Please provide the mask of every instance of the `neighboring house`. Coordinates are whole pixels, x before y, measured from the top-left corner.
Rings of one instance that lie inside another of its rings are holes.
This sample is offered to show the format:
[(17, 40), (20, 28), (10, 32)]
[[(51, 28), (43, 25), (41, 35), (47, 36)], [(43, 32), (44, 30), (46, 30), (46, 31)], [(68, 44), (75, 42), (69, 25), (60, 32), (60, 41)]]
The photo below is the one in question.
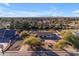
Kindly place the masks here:
[(7, 26), (10, 26), (10, 22), (1, 22), (0, 20), (0, 28), (7, 28)]

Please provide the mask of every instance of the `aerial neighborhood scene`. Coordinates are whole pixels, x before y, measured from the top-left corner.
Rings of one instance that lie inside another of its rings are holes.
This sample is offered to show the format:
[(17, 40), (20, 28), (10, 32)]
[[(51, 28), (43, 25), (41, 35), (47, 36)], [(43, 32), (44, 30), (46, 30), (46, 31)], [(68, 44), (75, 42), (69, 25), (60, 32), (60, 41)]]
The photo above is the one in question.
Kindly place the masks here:
[(59, 3), (49, 3), (51, 4), (43, 3), (38, 4), (40, 3), (32, 4), (33, 3), (26, 4), (28, 3), (1, 3), (0, 6), (0, 56), (78, 56), (79, 54), (79, 4), (75, 4), (73, 3), (71, 4), (67, 3), (69, 4)]

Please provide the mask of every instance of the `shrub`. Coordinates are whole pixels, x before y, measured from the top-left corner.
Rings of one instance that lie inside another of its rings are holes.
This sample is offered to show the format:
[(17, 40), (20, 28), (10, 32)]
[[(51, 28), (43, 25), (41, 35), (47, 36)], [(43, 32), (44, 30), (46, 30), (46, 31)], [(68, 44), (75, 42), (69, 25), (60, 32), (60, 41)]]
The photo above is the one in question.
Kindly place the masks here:
[(20, 34), (20, 38), (21, 36), (24, 40), (28, 35), (29, 37), (29, 33), (27, 31), (22, 31)]
[(60, 47), (64, 47), (68, 44), (65, 43), (68, 43), (72, 45), (72, 47), (77, 48), (75, 49), (79, 49), (79, 37), (73, 34), (73, 31), (67, 30), (69, 31), (62, 32), (62, 40), (59, 40), (56, 44), (57, 47), (62, 48)]
[(54, 46), (54, 48), (64, 48), (66, 45), (66, 41), (61, 39), (61, 40), (58, 41)]
[(65, 35), (63, 34), (67, 31), (63, 30), (59, 33), (62, 35)]
[(27, 38), (25, 38), (25, 41), (24, 39), (23, 44), (27, 44), (26, 43), (32, 46), (39, 46), (41, 43), (41, 39), (39, 37), (31, 36)]

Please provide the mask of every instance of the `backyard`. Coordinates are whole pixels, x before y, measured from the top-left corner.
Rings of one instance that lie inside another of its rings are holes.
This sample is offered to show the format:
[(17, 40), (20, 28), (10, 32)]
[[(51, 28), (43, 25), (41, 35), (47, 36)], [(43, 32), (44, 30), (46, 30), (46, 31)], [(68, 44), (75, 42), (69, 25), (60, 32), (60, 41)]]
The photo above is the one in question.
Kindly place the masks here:
[(63, 17), (56, 18), (51, 17), (53, 18), (49, 17), (29, 17), (21, 18), (23, 17), (19, 18), (18, 17), (14, 18), (10, 18), (6, 17), (7, 18), (3, 17), (5, 18), (0, 18), (0, 55), (17, 55), (15, 56), (20, 55), (27, 56), (27, 55), (31, 56), (29, 55), (36, 56), (70, 56), (68, 55), (72, 56), (79, 55), (78, 50), (79, 52), (79, 29), (78, 31), (79, 25), (78, 27), (79, 23), (79, 19), (78, 21), (79, 18), (75, 18), (69, 17), (71, 18)]

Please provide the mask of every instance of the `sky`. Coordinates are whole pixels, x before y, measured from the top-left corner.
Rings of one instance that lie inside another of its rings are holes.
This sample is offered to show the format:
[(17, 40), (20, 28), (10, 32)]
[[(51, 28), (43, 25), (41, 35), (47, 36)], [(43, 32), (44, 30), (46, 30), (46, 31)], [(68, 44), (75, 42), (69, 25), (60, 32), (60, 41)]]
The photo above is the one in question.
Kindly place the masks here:
[(78, 18), (79, 14), (79, 4), (77, 3), (0, 3), (0, 17), (52, 17), (50, 16), (58, 17), (76, 17), (77, 16)]

